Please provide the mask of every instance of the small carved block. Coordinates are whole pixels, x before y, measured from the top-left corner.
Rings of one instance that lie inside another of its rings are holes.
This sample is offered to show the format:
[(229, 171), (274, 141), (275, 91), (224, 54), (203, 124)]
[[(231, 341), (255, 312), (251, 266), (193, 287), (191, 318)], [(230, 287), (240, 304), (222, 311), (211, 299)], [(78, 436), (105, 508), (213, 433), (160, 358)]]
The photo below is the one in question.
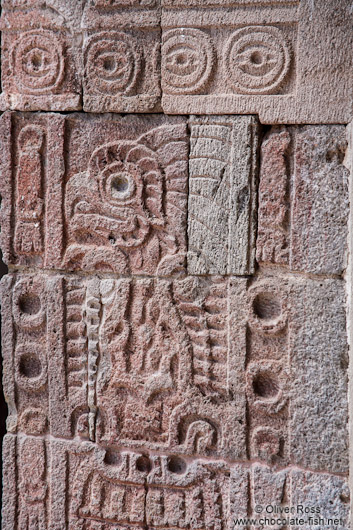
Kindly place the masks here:
[(220, 116), (216, 117), (192, 117), (190, 121), (189, 190), (188, 217), (188, 273), (193, 274), (251, 274), (254, 270), (254, 255), (256, 200), (256, 188), (258, 125), (255, 117), (243, 116), (231, 117)]
[(1, 21), (2, 37), (2, 61), (1, 74), (3, 91), (0, 97), (0, 110), (12, 109), (23, 110), (75, 110), (81, 108), (81, 76), (79, 39), (77, 33), (80, 26), (80, 19), (82, 15), (82, 0), (73, 3), (68, 0), (61, 0), (59, 9), (52, 9), (48, 6), (43, 8), (43, 3), (38, 1), (29, 2), (4, 2)]
[(116, 1), (99, 0), (86, 4), (83, 16), (84, 39), (83, 50), (83, 94), (85, 111), (100, 112), (112, 111), (117, 112), (157, 112), (161, 110), (160, 103), (161, 94), (160, 85), (160, 44), (161, 34), (159, 9), (155, 0), (120, 0)]
[(344, 126), (306, 126), (273, 128), (264, 139), (261, 150), (258, 227), (256, 257), (259, 262), (284, 265), (295, 271), (303, 271), (320, 274), (342, 274), (347, 264), (346, 247), (347, 243), (348, 179), (348, 172), (343, 165), (344, 154), (347, 146), (346, 134)]

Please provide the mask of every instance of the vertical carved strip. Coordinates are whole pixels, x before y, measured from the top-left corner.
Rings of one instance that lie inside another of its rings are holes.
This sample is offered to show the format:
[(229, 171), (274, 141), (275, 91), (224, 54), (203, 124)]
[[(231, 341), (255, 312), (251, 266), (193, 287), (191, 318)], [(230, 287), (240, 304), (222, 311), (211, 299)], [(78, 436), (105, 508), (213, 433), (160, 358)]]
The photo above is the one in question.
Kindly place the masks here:
[(1, 522), (3, 530), (11, 529), (15, 530), (18, 528), (17, 523), (17, 500), (18, 502), (17, 487), (16, 460), (16, 437), (10, 434), (6, 434), (3, 441), (2, 456), (3, 478), (2, 512)]
[(42, 129), (35, 125), (26, 125), (20, 132), (18, 138), (18, 149), (19, 153), (18, 158), (17, 180), (16, 185), (17, 189), (16, 208), (17, 211), (15, 233), (15, 251), (19, 254), (41, 254), (43, 250), (42, 219), (44, 204), (42, 197), (42, 180), (43, 176), (42, 157), (42, 151), (44, 140), (44, 133)]
[(30, 437), (19, 440), (19, 482), (20, 498), (19, 529), (35, 528), (38, 530), (47, 530), (47, 515), (46, 502), (48, 486), (47, 483), (47, 466), (46, 449), (44, 440)]
[(13, 215), (13, 196), (12, 173), (11, 147), (12, 139), (12, 119), (13, 113), (7, 112), (0, 117), (0, 154), (1, 152), (0, 163), (0, 223), (1, 228), (0, 235), (0, 243), (4, 261), (8, 263), (12, 260), (13, 249), (12, 248), (12, 230), (11, 230)]
[(257, 154), (257, 123), (255, 118), (251, 116), (219, 117), (194, 118), (191, 125), (189, 176), (188, 231), (189, 242), (188, 255), (188, 273), (193, 274), (248, 274), (254, 271), (254, 254)]
[(88, 281), (85, 306), (88, 344), (88, 396), (87, 396), (89, 412), (89, 435), (91, 440), (95, 440), (95, 424), (97, 408), (96, 386), (97, 384), (97, 375), (99, 356), (99, 333), (101, 314), (100, 283), (98, 279)]
[(60, 436), (69, 437), (71, 433), (70, 426), (70, 419), (68, 411), (67, 394), (66, 364), (64, 326), (63, 316), (64, 312), (63, 303), (63, 278), (58, 277), (48, 279), (47, 284), (48, 310), (48, 327), (47, 331), (48, 341), (48, 362), (49, 400), (49, 411), (51, 434), (54, 436)]
[(67, 491), (68, 456), (63, 443), (52, 440), (50, 444), (50, 467), (51, 471), (50, 476), (50, 520), (48, 530), (61, 530), (66, 527), (66, 515), (67, 511), (66, 506), (68, 498)]
[(227, 273), (232, 274), (249, 274), (254, 272), (255, 248), (256, 195), (258, 141), (259, 131), (257, 119), (251, 116), (238, 116), (233, 118), (232, 143), (232, 158), (230, 182), (229, 212), (228, 261)]
[(63, 189), (65, 173), (64, 143), (65, 141), (65, 117), (56, 114), (48, 116), (48, 144), (47, 171), (46, 199), (45, 240), (45, 267), (52, 267), (59, 268), (60, 266), (63, 249)]
[(259, 190), (259, 208), (258, 231), (256, 255), (258, 261), (282, 264), (288, 264), (289, 257), (288, 224), (289, 211), (288, 194), (289, 176), (287, 175), (286, 158), (291, 139), (287, 130), (272, 131), (269, 136), (263, 143), (261, 151), (261, 166)]
[(2, 325), (1, 342), (3, 361), (3, 389), (8, 409), (7, 426), (7, 430), (11, 432), (16, 429), (17, 421), (17, 413), (14, 374), (14, 359), (15, 341), (12, 314), (12, 291), (13, 277), (9, 275), (4, 277), (1, 282), (0, 287), (2, 314)]

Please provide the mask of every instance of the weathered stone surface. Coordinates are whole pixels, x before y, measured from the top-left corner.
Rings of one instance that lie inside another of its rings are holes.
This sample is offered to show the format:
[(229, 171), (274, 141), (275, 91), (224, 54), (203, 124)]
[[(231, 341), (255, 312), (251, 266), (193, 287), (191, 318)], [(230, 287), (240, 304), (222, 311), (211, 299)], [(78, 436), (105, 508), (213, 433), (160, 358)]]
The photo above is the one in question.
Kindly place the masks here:
[(37, 110), (74, 110), (81, 108), (81, 75), (80, 23), (82, 12), (83, 1), (52, 0), (46, 5), (37, 0), (26, 2), (15, 2), (4, 0), (1, 20), (2, 38), (2, 62), (1, 69), (2, 93), (0, 97), (0, 109)]
[(188, 233), (188, 273), (193, 274), (248, 274), (254, 272), (254, 250), (255, 230), (258, 127), (256, 118), (245, 116), (227, 117), (220, 116), (216, 117), (190, 118), (191, 135), (190, 140), (189, 172)]
[(341, 280), (305, 280), (269, 277), (250, 282), (246, 279), (213, 277), (182, 277), (173, 280), (145, 278), (102, 279), (69, 275), (34, 275), (13, 274), (3, 279), (3, 319), (4, 387), (10, 410), (8, 428), (11, 432), (93, 440), (102, 445), (116, 445), (143, 450), (172, 452), (181, 455), (225, 458), (231, 461), (254, 459), (285, 467), (292, 462), (313, 470), (345, 473), (348, 465), (347, 410), (347, 345), (344, 308), (344, 286)]
[(273, 128), (264, 139), (261, 150), (258, 227), (256, 256), (258, 261), (262, 263), (284, 265), (295, 271), (303, 271), (320, 274), (341, 274), (347, 265), (348, 172), (342, 165), (347, 144), (345, 128), (341, 126), (306, 126), (302, 127)]
[[(299, 527), (307, 530), (311, 529), (314, 526), (324, 525), (325, 528), (343, 530), (350, 527), (349, 503), (350, 495), (348, 484), (342, 477), (296, 470), (291, 473), (290, 480), (290, 486), (292, 493), (292, 504), (304, 507), (306, 512), (305, 523)], [(316, 513), (309, 511), (311, 507), (316, 508)]]
[(63, 115), (5, 113), (0, 120), (1, 164), (4, 177), (0, 185), (3, 198), (1, 239), (6, 263), (54, 268), (112, 271), (125, 274), (130, 273), (168, 275), (183, 267), (186, 260), (187, 175), (188, 157), (188, 140), (185, 119), (159, 116), (141, 117)]
[(292, 308), (292, 321), (290, 331), (291, 370), (292, 374), (291, 395), (292, 402), (290, 428), (292, 460), (297, 464), (312, 469), (325, 469), (335, 472), (346, 472), (348, 467), (347, 379), (348, 355), (346, 340), (345, 288), (343, 282), (326, 279), (319, 281), (308, 280), (292, 287), (292, 296), (298, 301)]
[[(352, 118), (353, 98), (351, 69), (352, 65), (351, 27), (352, 19), (350, 0), (333, 0), (313, 3), (309, 0), (277, 1), (230, 0), (186, 1), (164, 0), (162, 4), (162, 62), (161, 77), (163, 97), (162, 104), (164, 112), (174, 114), (258, 114), (261, 122), (273, 124), (278, 123), (348, 123)], [(333, 41), (338, 46), (330, 46)]]
[[(39, 437), (7, 434), (4, 446), (7, 457), (7, 466), (11, 479), (6, 489), (3, 516), (4, 530), (19, 530), (24, 528), (53, 529), (58, 530), (82, 528), (93, 530), (108, 530), (129, 524), (135, 528), (146, 528), (146, 522), (154, 528), (174, 528), (179, 530), (193, 528), (233, 530), (249, 526), (242, 519), (248, 516), (256, 517), (260, 520), (265, 517), (283, 518), (284, 514), (269, 514), (265, 512), (268, 497), (262, 494), (271, 495), (272, 505), (283, 509), (286, 505), (293, 509), (290, 518), (298, 517), (298, 506), (308, 507), (307, 499), (327, 518), (341, 518), (340, 525), (325, 524), (325, 528), (348, 528), (347, 485), (345, 478), (290, 469), (274, 472), (267, 467), (256, 464), (250, 467), (218, 461), (197, 459), (190, 461), (175, 455), (151, 454), (112, 448), (104, 448), (88, 442), (82, 443), (44, 439)], [(259, 514), (257, 507), (260, 501), (263, 505), (264, 513)], [(18, 503), (14, 504), (6, 502), (16, 497)], [(263, 523), (259, 522), (255, 527), (263, 527)]]
[[(235, 280), (186, 278), (174, 281), (145, 279), (79, 279), (74, 277), (8, 275), (2, 283), (4, 309), (3, 313), (4, 387), (10, 410), (8, 425), (10, 431), (38, 435), (48, 432), (55, 436), (70, 438), (74, 436), (95, 440), (102, 444), (117, 443), (132, 447), (173, 450), (179, 453), (222, 456), (237, 459), (246, 459), (245, 418), (244, 371), (240, 368), (245, 359), (246, 337), (246, 314), (237, 308), (246, 304), (246, 279)], [(228, 344), (230, 334), (233, 342)]]
[(163, 111), (170, 114), (258, 114), (262, 123), (302, 124), (307, 123), (348, 123), (352, 118), (353, 88), (350, 72), (352, 67), (351, 24), (352, 16), (350, 0), (332, 0), (313, 4), (308, 0), (277, 1), (253, 0), (164, 1), (154, 0), (94, 0), (87, 2), (80, 0), (16, 1), (4, 0), (1, 26), (3, 31), (2, 52), (2, 93), (0, 97), (0, 110), (73, 110), (82, 108), (90, 112), (150, 112)]

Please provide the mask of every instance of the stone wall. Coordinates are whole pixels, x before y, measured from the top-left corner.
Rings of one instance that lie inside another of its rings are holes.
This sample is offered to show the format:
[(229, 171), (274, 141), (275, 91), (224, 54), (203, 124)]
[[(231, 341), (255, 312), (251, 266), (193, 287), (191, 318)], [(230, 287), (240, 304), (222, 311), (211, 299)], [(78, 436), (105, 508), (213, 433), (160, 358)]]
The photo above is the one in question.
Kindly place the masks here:
[(1, 248), (9, 271), (1, 281), (3, 385), (9, 412), (3, 447), (3, 498), (2, 527), (6, 530), (219, 530), (278, 528), (347, 530), (350, 526), (349, 361), (351, 286), (350, 247), (351, 150), (347, 125), (353, 116), (352, 49), (352, 11), (349, 0), (155, 0), (2, 0), (2, 81), (0, 131)]

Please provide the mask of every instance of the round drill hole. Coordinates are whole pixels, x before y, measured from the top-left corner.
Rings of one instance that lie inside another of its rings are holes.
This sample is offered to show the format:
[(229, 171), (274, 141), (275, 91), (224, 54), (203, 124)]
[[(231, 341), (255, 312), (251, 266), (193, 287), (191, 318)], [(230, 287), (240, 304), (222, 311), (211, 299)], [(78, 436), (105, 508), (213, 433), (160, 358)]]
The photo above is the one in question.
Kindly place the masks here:
[(276, 318), (280, 315), (282, 310), (281, 303), (277, 296), (275, 294), (268, 292), (262, 292), (257, 295), (254, 300), (253, 305), (254, 312), (260, 319), (265, 320), (272, 320)]
[(263, 372), (258, 374), (253, 381), (253, 388), (255, 395), (261, 398), (266, 399), (271, 399), (277, 396), (279, 390), (279, 386), (277, 381), (272, 375), (268, 373)]
[(123, 195), (126, 195), (129, 189), (129, 180), (127, 176), (123, 175), (117, 175), (112, 178), (111, 183), (112, 196), (115, 197), (119, 198)]
[(112, 57), (108, 57), (104, 59), (103, 64), (103, 68), (107, 71), (113, 71), (115, 68), (115, 62), (113, 58)]
[(259, 65), (263, 62), (263, 58), (262, 54), (257, 51), (256, 51), (252, 53), (250, 59), (253, 64)]
[(38, 377), (41, 373), (42, 369), (41, 362), (35, 354), (23, 354), (20, 360), (19, 369), (20, 373), (25, 377), (30, 378), (34, 378)]
[(173, 456), (168, 459), (168, 470), (173, 473), (180, 474), (181, 474), (185, 473), (186, 469), (186, 462), (182, 459), (178, 457), (174, 456)]
[(143, 472), (148, 472), (151, 470), (152, 466), (151, 461), (148, 456), (144, 455), (141, 455), (136, 461), (136, 467), (138, 471)]
[(119, 452), (108, 449), (105, 454), (104, 461), (105, 464), (110, 465), (119, 465), (121, 462), (121, 456)]
[(41, 306), (39, 297), (37, 295), (31, 294), (27, 294), (22, 296), (21, 296), (19, 300), (19, 305), (20, 311), (26, 314), (32, 315), (37, 314), (40, 310)]

